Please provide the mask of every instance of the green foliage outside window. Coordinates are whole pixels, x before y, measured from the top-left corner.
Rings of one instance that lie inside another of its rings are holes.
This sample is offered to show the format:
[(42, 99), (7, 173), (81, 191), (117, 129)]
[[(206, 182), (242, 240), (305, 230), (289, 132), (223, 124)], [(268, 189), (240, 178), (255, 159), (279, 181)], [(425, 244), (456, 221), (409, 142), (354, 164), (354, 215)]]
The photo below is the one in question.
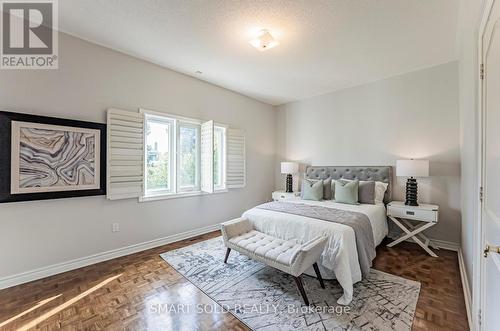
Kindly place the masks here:
[(169, 181), (170, 163), (170, 156), (168, 152), (161, 152), (158, 150), (159, 138), (168, 137), (169, 132), (168, 127), (163, 124), (153, 123), (153, 125), (156, 129), (156, 136), (151, 136), (152, 132), (152, 126), (148, 122), (146, 130), (146, 135), (148, 138), (146, 158), (147, 164), (147, 181), (146, 186), (148, 190), (168, 189), (170, 185)]
[(156, 161), (152, 161), (148, 160), (147, 169), (147, 189), (165, 189), (169, 188), (169, 158), (167, 153), (160, 153)]
[(197, 131), (195, 128), (187, 127), (181, 127), (180, 130), (180, 186), (196, 186), (196, 179), (197, 147)]

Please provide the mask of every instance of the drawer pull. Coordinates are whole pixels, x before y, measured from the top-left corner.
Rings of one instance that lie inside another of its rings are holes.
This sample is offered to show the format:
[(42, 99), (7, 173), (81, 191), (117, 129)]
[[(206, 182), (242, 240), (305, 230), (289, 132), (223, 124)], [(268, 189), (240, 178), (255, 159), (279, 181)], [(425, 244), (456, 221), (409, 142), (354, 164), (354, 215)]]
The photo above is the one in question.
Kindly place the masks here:
[(415, 212), (411, 211), (406, 211), (406, 214), (409, 215), (415, 215)]

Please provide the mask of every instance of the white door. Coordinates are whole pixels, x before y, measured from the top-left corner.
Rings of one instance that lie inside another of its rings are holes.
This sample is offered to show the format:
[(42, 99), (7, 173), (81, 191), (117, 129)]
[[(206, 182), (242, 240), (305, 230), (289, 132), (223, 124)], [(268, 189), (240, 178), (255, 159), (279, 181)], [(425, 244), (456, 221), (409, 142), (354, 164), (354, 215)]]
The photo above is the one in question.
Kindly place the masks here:
[(500, 245), (500, 0), (494, 0), (488, 20), (482, 35), (482, 58), (484, 66), (484, 76), (482, 88), (483, 124), (483, 171), (482, 176), (483, 194), (482, 212), (483, 246), (489, 245), (491, 249), (482, 260), (482, 300), (481, 325), (483, 330), (500, 330), (500, 253), (494, 249)]

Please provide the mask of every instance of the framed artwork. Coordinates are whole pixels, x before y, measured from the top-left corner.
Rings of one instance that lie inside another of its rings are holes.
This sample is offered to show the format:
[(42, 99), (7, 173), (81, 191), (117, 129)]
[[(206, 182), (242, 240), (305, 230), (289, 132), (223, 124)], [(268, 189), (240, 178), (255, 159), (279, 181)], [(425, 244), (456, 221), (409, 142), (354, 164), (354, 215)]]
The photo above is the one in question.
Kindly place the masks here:
[(0, 170), (0, 202), (7, 202), (74, 197), (106, 194), (106, 125), (104, 124), (63, 119), (8, 112), (0, 112)]

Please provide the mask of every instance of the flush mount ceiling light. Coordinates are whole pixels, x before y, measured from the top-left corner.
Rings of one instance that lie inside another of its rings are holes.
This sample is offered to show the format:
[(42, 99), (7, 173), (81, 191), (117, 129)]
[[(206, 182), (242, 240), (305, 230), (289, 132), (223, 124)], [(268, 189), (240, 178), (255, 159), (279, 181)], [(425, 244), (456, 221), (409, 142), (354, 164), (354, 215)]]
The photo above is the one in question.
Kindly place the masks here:
[(261, 30), (256, 38), (251, 40), (250, 41), (249, 43), (260, 51), (264, 51), (277, 46), (279, 45), (279, 42), (273, 38), (273, 37), (269, 32), (268, 30), (264, 29), (262, 30)]

